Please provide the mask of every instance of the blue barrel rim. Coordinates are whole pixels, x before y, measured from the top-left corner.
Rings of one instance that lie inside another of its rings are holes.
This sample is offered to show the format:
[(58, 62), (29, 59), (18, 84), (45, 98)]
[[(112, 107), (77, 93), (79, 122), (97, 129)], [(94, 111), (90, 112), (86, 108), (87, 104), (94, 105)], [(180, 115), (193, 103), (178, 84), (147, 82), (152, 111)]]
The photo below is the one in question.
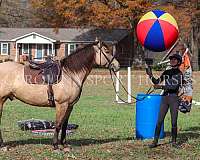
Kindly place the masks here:
[(139, 93), (138, 92), (137, 96), (162, 96), (159, 94), (155, 94), (157, 93), (151, 94)]

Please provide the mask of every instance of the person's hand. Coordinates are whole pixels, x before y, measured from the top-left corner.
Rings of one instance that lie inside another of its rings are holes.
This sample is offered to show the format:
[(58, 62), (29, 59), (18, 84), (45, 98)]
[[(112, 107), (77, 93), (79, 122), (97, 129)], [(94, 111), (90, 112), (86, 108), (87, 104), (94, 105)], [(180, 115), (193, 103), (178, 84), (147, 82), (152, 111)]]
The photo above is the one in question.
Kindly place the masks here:
[(150, 76), (148, 77), (152, 77), (153, 76), (151, 67), (147, 66), (146, 69), (146, 74)]
[(163, 87), (163, 86), (158, 84), (154, 84), (153, 88), (154, 86), (154, 89), (162, 89)]

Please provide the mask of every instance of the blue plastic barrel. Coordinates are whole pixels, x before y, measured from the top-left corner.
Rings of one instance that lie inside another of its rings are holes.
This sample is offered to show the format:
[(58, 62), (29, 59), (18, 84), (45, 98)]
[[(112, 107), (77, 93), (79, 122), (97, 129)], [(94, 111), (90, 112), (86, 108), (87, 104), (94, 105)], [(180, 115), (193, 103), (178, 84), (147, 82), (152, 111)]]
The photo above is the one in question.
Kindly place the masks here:
[[(150, 139), (154, 137), (155, 130), (158, 117), (159, 113), (161, 100), (161, 96), (158, 94), (152, 94), (148, 95), (144, 94), (138, 94), (137, 97), (137, 99), (141, 99), (141, 101), (137, 101), (136, 104), (136, 138), (139, 139)], [(164, 130), (164, 123), (161, 128), (160, 137), (160, 138), (164, 138), (165, 135)]]

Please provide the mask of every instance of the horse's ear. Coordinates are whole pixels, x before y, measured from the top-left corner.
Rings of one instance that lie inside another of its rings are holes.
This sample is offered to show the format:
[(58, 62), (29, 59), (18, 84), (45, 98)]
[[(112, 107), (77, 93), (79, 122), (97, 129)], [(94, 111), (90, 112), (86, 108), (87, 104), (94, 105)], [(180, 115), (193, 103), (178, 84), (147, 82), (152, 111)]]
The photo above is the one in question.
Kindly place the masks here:
[(100, 47), (101, 46), (101, 42), (99, 38), (97, 36), (95, 40), (95, 45), (98, 45)]
[(97, 36), (95, 39), (95, 42), (99, 42), (99, 40)]

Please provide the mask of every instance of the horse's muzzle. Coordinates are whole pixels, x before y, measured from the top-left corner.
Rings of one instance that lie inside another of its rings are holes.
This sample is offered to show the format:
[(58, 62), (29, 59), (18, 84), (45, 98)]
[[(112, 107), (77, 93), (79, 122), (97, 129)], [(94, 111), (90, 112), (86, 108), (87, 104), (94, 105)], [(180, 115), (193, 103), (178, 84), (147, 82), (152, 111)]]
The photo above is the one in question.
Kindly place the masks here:
[(114, 71), (115, 72), (119, 71), (120, 70), (120, 66), (118, 62), (118, 64), (111, 63), (113, 64), (110, 64), (109, 69)]

